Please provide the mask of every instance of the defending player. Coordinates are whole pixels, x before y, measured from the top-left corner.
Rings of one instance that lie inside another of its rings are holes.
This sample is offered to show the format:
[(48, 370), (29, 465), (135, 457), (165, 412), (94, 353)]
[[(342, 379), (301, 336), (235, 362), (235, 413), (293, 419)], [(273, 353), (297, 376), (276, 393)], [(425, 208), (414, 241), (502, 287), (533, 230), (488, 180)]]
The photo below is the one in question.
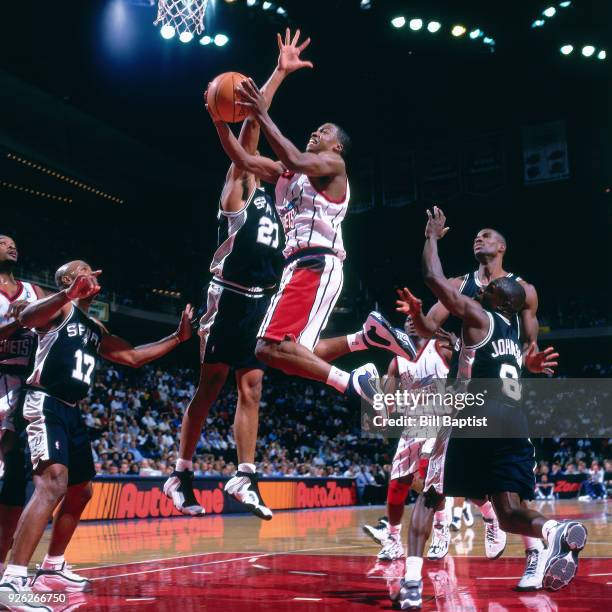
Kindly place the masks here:
[[(462, 320), (462, 343), (460, 361), (468, 366), (461, 374), (469, 383), (470, 392), (483, 391), (479, 379), (499, 381), (488, 386), (486, 400), (481, 407), (466, 408), (465, 416), (489, 417), (494, 425), (504, 422), (503, 432), (511, 428), (526, 437), (504, 438), (464, 438), (451, 435), (446, 453), (441, 476), (445, 494), (466, 496), (475, 499), (490, 496), (502, 529), (508, 532), (545, 540), (548, 546), (540, 555), (544, 587), (556, 590), (568, 584), (575, 576), (578, 554), (586, 544), (587, 532), (580, 522), (547, 520), (545, 516), (528, 508), (524, 500), (533, 499), (535, 486), (533, 446), (527, 437), (527, 427), (512, 379), (519, 379), (522, 366), (519, 314), (524, 307), (526, 295), (523, 287), (513, 278), (498, 278), (489, 283), (477, 300), (462, 295), (454, 283), (445, 277), (437, 250), (437, 242), (447, 231), (443, 212), (434, 206), (433, 216), (429, 211), (423, 259), (423, 271), (425, 283), (450, 313)], [(399, 600), (400, 607), (404, 609), (420, 607), (422, 602), (422, 581), (419, 567), (407, 562)], [(533, 354), (534, 365), (552, 369), (547, 350)], [(435, 506), (437, 491), (428, 488), (429, 505)], [(478, 470), (465, 470), (466, 466), (479, 466)]]
[(31, 370), (33, 357), (36, 347), (36, 335), (19, 324), (17, 317), (26, 305), (42, 297), (44, 293), (40, 288), (33, 284), (15, 279), (13, 272), (18, 260), (18, 251), (14, 240), (8, 236), (0, 235), (0, 480), (0, 571), (3, 571), (5, 559), (11, 547), (15, 529), (25, 503), (26, 485), (26, 459), (24, 449), (25, 440), (20, 412), (25, 379)]
[(97, 278), (100, 272), (94, 272), (84, 261), (73, 261), (59, 268), (55, 277), (59, 292), (28, 305), (18, 317), (21, 324), (38, 332), (38, 342), (33, 373), (28, 379), (23, 409), (33, 469), (35, 490), (18, 523), (10, 559), (0, 585), (0, 593), (20, 594), (29, 592), (27, 566), (56, 507), (48, 552), (42, 565), (32, 580), (32, 589), (39, 592), (65, 591), (72, 592), (87, 590), (90, 585), (86, 579), (70, 571), (65, 562), (64, 553), (92, 492), (91, 481), (95, 474), (91, 446), (78, 404), (88, 393), (92, 385), (94, 371), (99, 357), (124, 365), (138, 367), (163, 356), (191, 336), (192, 307), (187, 305), (176, 332), (159, 341), (136, 347), (109, 333), (103, 325), (88, 315), (89, 306), (100, 289)]
[(371, 313), (364, 329), (373, 329), (371, 334), (361, 333), (318, 341), (341, 292), (343, 280), (342, 266), (346, 255), (343, 245), (341, 224), (347, 212), (350, 193), (345, 163), (350, 146), (350, 139), (344, 130), (336, 124), (325, 123), (312, 133), (305, 152), (300, 151), (280, 133), (268, 114), (265, 98), (251, 79), (242, 83), (241, 96), (260, 126), (279, 161), (250, 154), (240, 146), (226, 124), (216, 120), (215, 124), (227, 154), (237, 166), (268, 182), (276, 183), (276, 207), (282, 221), (286, 236), (285, 265), (279, 288), (272, 300), (258, 334), (256, 355), (261, 361), (286, 373), (324, 382), (341, 392), (371, 401), (378, 389), (375, 382), (378, 377), (374, 364), (367, 364), (351, 372), (344, 372), (328, 363), (352, 350), (364, 350), (371, 346), (382, 347), (410, 360), (417, 353), (407, 335), (391, 326), (377, 313)]

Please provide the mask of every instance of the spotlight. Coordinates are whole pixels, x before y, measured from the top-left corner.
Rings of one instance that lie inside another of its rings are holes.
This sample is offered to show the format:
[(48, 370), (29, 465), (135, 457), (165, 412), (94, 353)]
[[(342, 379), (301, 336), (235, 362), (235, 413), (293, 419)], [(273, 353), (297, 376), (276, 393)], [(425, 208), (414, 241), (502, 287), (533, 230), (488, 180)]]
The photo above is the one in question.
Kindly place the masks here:
[(543, 10), (542, 14), (547, 17), (551, 18), (552, 17), (556, 14), (556, 8), (552, 6), (549, 7)]
[(361, 0), (360, 3), (360, 8), (363, 10), (367, 10), (371, 8), (371, 0)]
[(193, 38), (193, 33), (192, 33), (188, 31), (183, 31), (185, 32), (181, 32), (179, 36), (179, 40), (183, 43), (189, 43)]
[(590, 45), (585, 45), (582, 49), (582, 55), (586, 57), (590, 57), (594, 54), (595, 50), (594, 46)]
[(475, 29), (469, 33), (469, 37), (472, 39), (476, 39), (483, 35), (483, 32), (479, 29)]
[(287, 15), (287, 11), (282, 7), (278, 7), (276, 11), (277, 14), (282, 16), (286, 16)]
[(210, 36), (206, 35), (200, 39), (199, 43), (204, 46), (207, 45), (211, 44), (213, 41), (213, 40)]
[(406, 19), (402, 16), (398, 17), (396, 17), (391, 20), (391, 24), (396, 28), (400, 28), (404, 26), (406, 22)]
[(272, 3), (267, 1), (264, 1), (262, 5), (263, 10), (268, 10), (272, 7)]
[(544, 26), (546, 20), (538, 19), (534, 21), (531, 26), (532, 28), (536, 28)]
[(423, 27), (423, 23), (422, 19), (418, 18), (416, 18), (410, 20), (409, 25), (410, 29), (414, 31), (418, 31), (419, 30)]
[(606, 51), (604, 50), (600, 50), (597, 56), (598, 59), (602, 60), (606, 59), (607, 55)]
[(559, 6), (563, 8), (566, 8), (570, 6), (571, 5), (571, 1), (567, 0), (559, 3)]
[(436, 21), (432, 21), (428, 23), (427, 28), (430, 33), (435, 33), (440, 30), (441, 26), (442, 25), (438, 22)]
[(495, 45), (495, 42), (493, 38), (489, 37), (484, 37), (483, 40), (483, 44), (488, 45)]
[(460, 25), (456, 25), (452, 28), (451, 32), (453, 36), (458, 37), (463, 35), (466, 33), (466, 29), (464, 26)]
[(214, 37), (214, 41), (215, 45), (220, 46), (220, 47), (226, 45), (229, 41), (229, 37), (224, 34), (218, 34)]
[(247, 6), (252, 7), (256, 5), (257, 1), (258, 0), (246, 0), (246, 2)]
[(573, 52), (574, 48), (571, 44), (566, 44), (560, 48), (560, 52), (564, 55), (569, 55)]
[(175, 34), (175, 29), (172, 25), (168, 24), (164, 24), (160, 30), (160, 33), (163, 38), (168, 40), (169, 39), (173, 38)]

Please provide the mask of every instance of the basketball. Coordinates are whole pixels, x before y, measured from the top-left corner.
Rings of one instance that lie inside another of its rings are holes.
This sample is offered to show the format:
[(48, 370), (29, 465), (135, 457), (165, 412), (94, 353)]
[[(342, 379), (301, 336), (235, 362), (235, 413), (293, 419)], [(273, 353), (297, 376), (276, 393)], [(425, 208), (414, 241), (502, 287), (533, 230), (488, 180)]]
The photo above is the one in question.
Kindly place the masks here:
[(205, 100), (214, 116), (226, 122), (230, 123), (239, 122), (245, 119), (248, 115), (247, 108), (237, 104), (237, 94), (236, 89), (239, 84), (248, 78), (242, 74), (237, 72), (227, 72), (219, 75), (211, 82), (205, 94)]

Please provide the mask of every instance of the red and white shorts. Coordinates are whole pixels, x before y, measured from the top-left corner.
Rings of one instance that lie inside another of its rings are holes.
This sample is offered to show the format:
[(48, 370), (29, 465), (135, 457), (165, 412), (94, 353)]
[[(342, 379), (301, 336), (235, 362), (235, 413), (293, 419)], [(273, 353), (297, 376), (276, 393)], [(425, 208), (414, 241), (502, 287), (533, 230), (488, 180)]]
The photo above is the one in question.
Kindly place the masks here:
[[(393, 480), (402, 477), (418, 473), (424, 468), (423, 463), (427, 458), (431, 452), (435, 439), (431, 438), (410, 438), (402, 436), (399, 440), (397, 449), (393, 459), (390, 479)], [(425, 474), (420, 474), (423, 479)]]
[(273, 297), (258, 333), (258, 337), (273, 341), (292, 340), (313, 351), (342, 290), (343, 280), (342, 260), (333, 255), (307, 255), (289, 263), (284, 269), (278, 291)]
[(424, 492), (432, 488), (439, 494), (444, 494), (443, 488), (444, 478), (444, 469), (447, 449), (453, 427), (448, 426), (441, 428), (437, 436), (430, 456), (428, 469), (424, 484)]

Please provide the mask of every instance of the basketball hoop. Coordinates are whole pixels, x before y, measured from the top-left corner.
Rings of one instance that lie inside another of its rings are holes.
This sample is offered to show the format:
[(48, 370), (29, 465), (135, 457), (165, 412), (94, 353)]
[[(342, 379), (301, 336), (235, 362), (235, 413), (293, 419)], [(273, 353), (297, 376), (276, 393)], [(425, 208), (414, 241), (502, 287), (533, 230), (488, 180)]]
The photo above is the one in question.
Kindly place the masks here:
[(204, 29), (204, 19), (209, 0), (158, 0), (158, 12), (154, 25), (162, 24), (162, 27), (168, 26), (174, 29), (180, 35), (185, 33), (189, 33), (193, 35), (200, 35)]

